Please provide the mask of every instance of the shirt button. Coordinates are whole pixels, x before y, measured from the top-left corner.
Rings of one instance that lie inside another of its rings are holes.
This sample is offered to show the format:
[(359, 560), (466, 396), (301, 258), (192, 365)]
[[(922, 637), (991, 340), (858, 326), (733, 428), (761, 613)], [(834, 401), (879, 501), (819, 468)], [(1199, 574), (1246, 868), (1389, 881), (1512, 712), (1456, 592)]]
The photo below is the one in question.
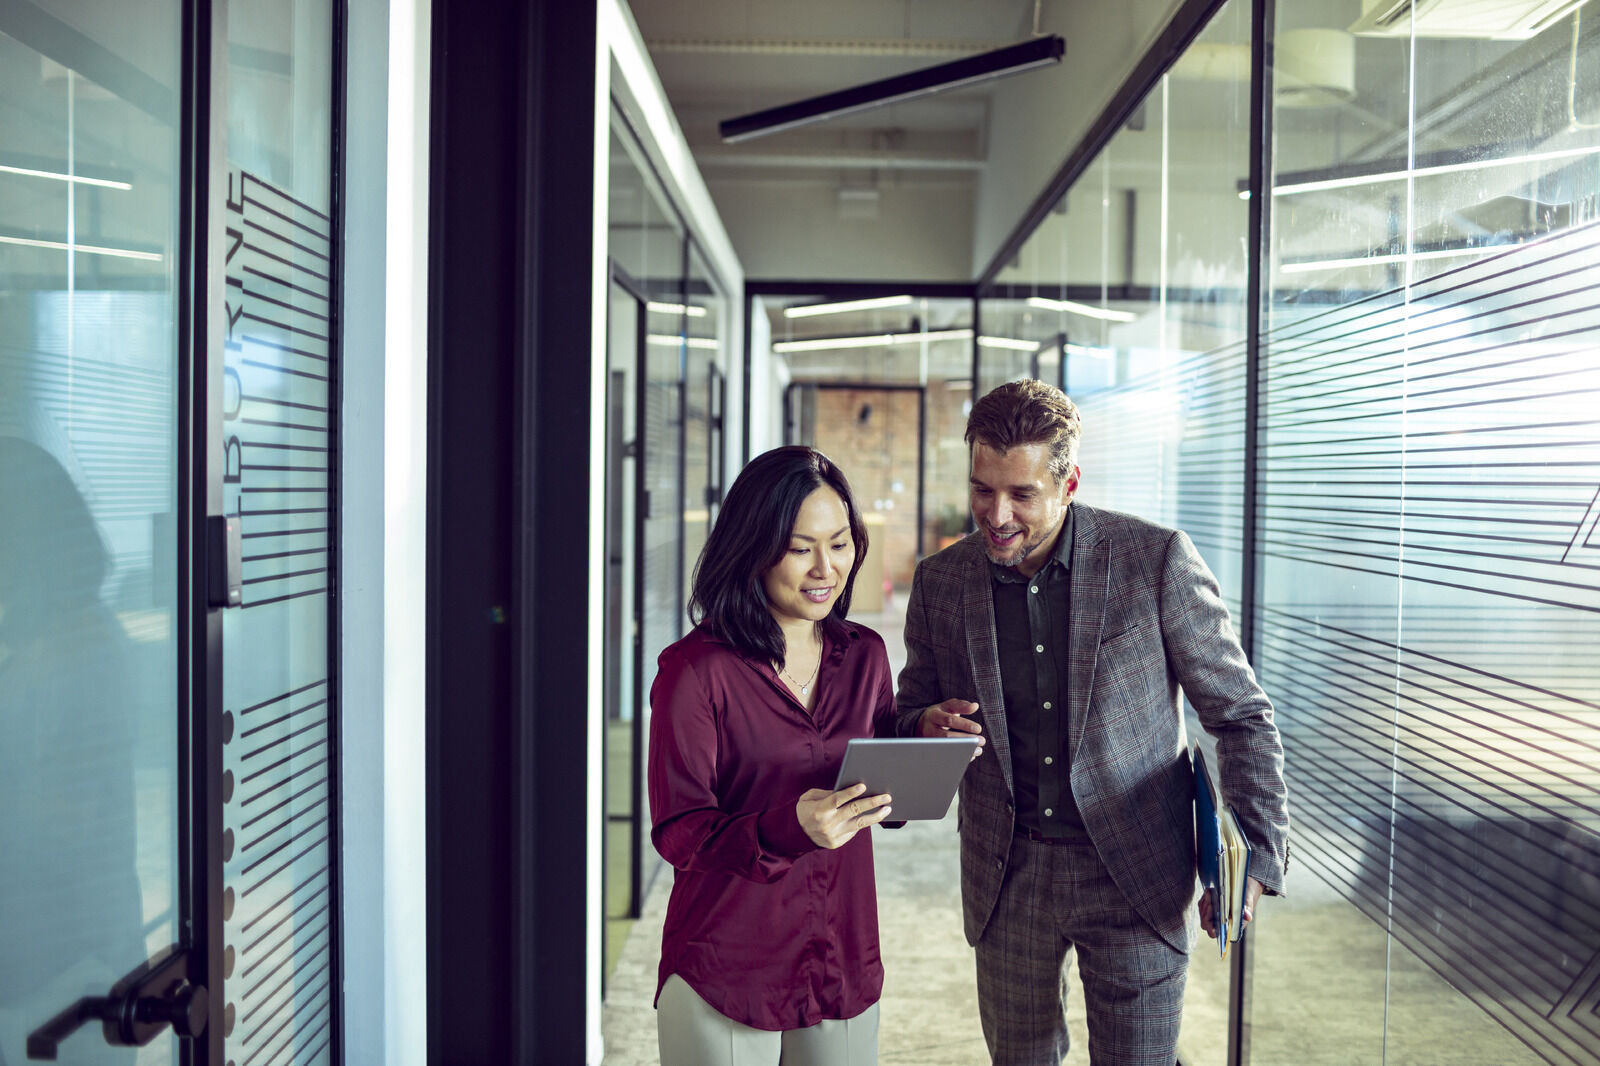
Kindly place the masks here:
[(1052, 703), (1049, 701), (1043, 701), (1043, 707), (1046, 711), (1052, 709)]
[(1053, 757), (1047, 756), (1043, 760), (1046, 765), (1053, 765)]
[(1036, 645), (1036, 652), (1041, 653), (1044, 651), (1044, 646), (1041, 644)]
[(1053, 810), (1049, 808), (1045, 808), (1043, 812), (1046, 817), (1053, 816)]
[(1030, 593), (1037, 594), (1039, 590), (1037, 586), (1030, 586)]

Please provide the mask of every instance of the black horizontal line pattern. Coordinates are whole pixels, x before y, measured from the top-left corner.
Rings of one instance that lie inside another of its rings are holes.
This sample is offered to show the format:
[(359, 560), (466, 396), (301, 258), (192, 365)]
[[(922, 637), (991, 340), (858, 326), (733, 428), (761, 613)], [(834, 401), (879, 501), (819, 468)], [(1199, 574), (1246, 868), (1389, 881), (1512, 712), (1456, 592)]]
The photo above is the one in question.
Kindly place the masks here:
[(308, 979), (298, 971), (298, 967), (293, 967), (273, 985), (267, 987), (267, 982), (276, 977), (289, 963), (297, 961), (303, 951), (312, 947), (326, 948), (326, 943), (319, 944), (319, 938), (327, 932), (328, 926), (325, 922), (298, 940), (293, 952), (285, 956), (271, 969), (262, 974), (255, 986), (243, 990), (238, 998), (245, 1006), (238, 1018), (239, 1025), (247, 1025), (298, 977)]
[[(242, 235), (226, 270), (239, 284), (228, 291), (231, 335), (225, 359), (240, 371), (239, 406), (224, 425), (237, 443), (237, 481), (227, 487), (228, 510), (242, 518), (246, 593), (239, 640), (252, 646), (247, 654), (225, 647), (225, 654), (286, 655), (293, 640), (295, 662), (319, 653), (303, 626), (319, 606), (285, 612), (290, 601), (326, 596), (331, 571), (333, 460), (331, 311), (327, 283), (333, 267), (327, 217), (250, 173), (235, 172), (228, 203), (230, 227)], [(242, 1066), (304, 1061), (305, 1050), (328, 1046), (335, 900), (331, 891), (334, 765), (329, 754), (335, 705), (329, 676), (251, 701), (224, 753), (225, 767), (235, 776), (237, 796), (223, 811), (236, 845), (223, 872), (239, 903), (227, 935), (239, 954), (241, 969), (226, 991), (238, 1011), (238, 1025), (227, 1038), (228, 1057)]]
[(303, 684), (285, 692), (244, 708), (240, 712), (241, 717), (252, 713), (256, 711), (302, 694), (327, 683), (325, 678)]
[(1600, 304), (1600, 226), (1589, 223), (1435, 275), (1411, 286), (1302, 315), (1280, 306), (1263, 341), (1257, 669), (1276, 703), (1290, 793), (1295, 858), (1547, 1063), (1600, 1065), (1600, 612)]

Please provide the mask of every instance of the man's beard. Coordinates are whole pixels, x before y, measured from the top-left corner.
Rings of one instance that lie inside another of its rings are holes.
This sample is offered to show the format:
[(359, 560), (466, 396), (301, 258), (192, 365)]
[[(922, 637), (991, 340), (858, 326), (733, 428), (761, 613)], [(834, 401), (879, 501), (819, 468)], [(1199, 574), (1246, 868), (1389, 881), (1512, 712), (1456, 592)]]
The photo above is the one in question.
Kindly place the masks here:
[(1015, 554), (1013, 558), (997, 558), (992, 545), (987, 541), (987, 529), (985, 535), (985, 549), (987, 558), (996, 565), (1008, 567), (1016, 567), (1047, 539), (1048, 533), (1030, 542), (1022, 541), (1018, 548), (1011, 549)]

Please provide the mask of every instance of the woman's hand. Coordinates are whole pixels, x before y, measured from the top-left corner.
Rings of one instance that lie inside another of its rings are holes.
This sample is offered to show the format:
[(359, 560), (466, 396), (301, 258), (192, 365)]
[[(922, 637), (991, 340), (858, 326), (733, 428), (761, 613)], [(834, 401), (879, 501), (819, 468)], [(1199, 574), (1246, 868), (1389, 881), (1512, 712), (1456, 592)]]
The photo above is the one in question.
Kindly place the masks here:
[(815, 789), (807, 790), (797, 802), (796, 811), (801, 826), (811, 840), (823, 848), (836, 849), (849, 842), (861, 829), (884, 820), (890, 812), (890, 795), (863, 796), (867, 785), (858, 783), (837, 791)]
[(977, 735), (978, 744), (974, 748), (972, 758), (977, 758), (982, 752), (986, 740), (981, 736), (982, 726), (970, 717), (976, 714), (979, 708), (975, 702), (956, 699), (947, 699), (924, 710), (919, 720), (918, 734), (924, 738), (958, 737), (966, 735)]

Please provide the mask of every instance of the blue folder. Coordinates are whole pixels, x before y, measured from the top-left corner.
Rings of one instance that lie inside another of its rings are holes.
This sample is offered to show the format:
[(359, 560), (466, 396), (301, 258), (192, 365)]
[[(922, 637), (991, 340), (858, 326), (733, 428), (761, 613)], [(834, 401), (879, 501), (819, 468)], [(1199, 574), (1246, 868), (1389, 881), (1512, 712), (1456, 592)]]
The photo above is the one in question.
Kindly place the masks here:
[(1197, 870), (1202, 890), (1210, 895), (1217, 926), (1220, 955), (1225, 958), (1230, 944), (1242, 937), (1243, 925), (1241, 916), (1252, 848), (1239, 823), (1234, 808), (1224, 803), (1220, 792), (1208, 769), (1203, 753), (1197, 742), (1193, 748), (1194, 785), (1195, 789), (1194, 808)]

